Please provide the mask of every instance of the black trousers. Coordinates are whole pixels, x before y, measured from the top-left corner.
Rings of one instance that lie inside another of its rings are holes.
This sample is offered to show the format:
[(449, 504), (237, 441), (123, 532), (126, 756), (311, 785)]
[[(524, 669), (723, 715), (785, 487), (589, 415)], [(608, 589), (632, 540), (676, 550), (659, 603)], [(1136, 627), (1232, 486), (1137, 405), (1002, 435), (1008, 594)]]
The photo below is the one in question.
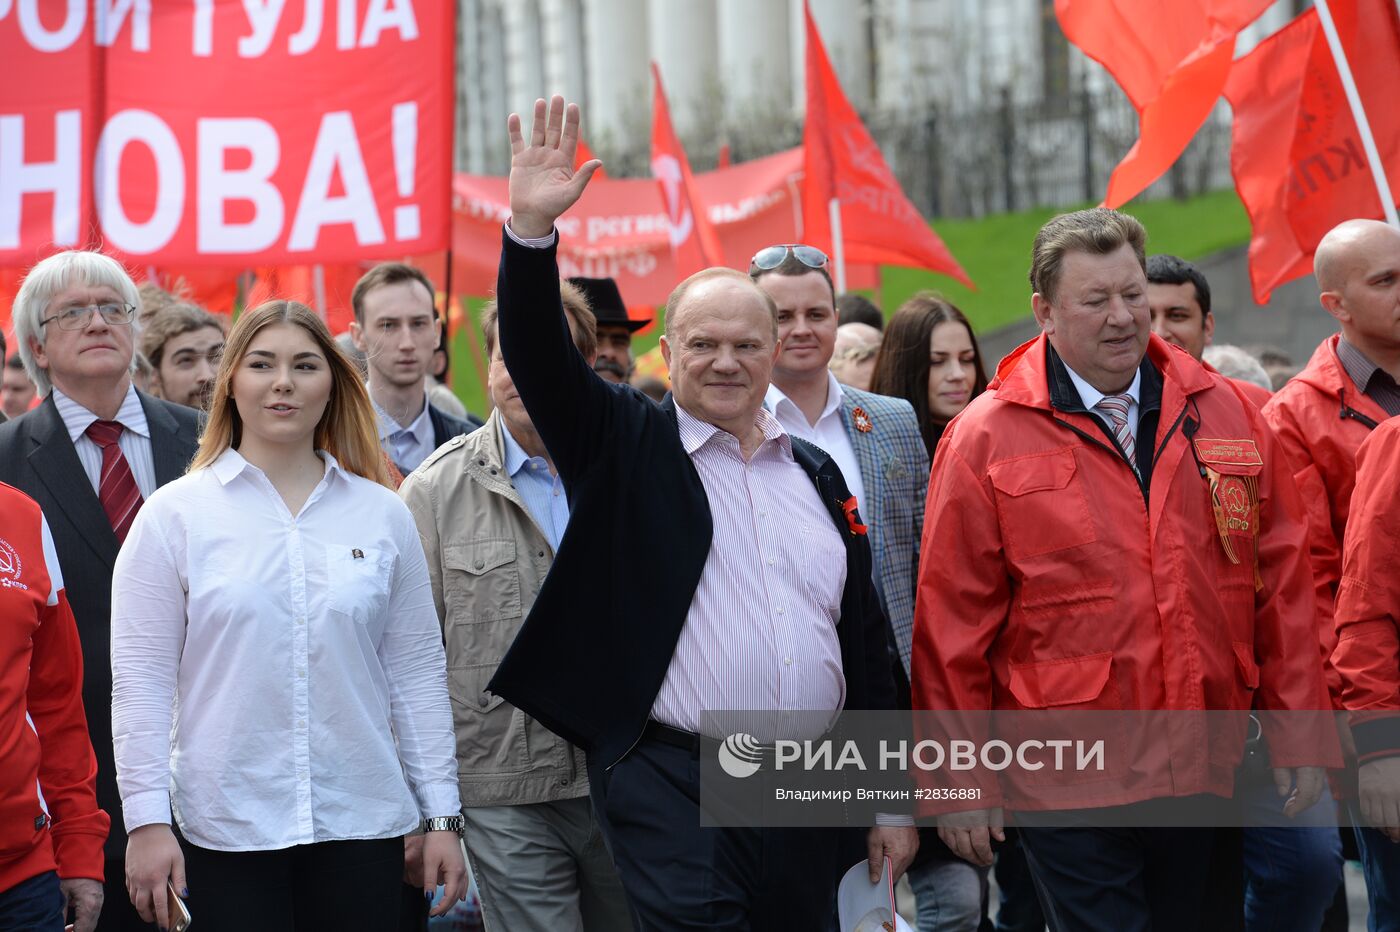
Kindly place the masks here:
[(403, 884), (403, 842), (401, 836), (386, 839), (325, 842), (272, 851), (233, 852), (213, 851), (183, 841), (189, 897), (187, 903), (194, 928), (207, 932), (384, 932), (398, 928)]
[(594, 809), (634, 911), (638, 932), (744, 932), (748, 930), (793, 929), (820, 932), (836, 929), (835, 892), (841, 869), (843, 830), (827, 828), (721, 828), (700, 826), (698, 755), (682, 748), (645, 738), (609, 772), (590, 762), (589, 773)]
[[(1129, 827), (1103, 827), (1102, 823), (1132, 824), (1122, 816), (1135, 806), (1116, 807), (1114, 819), (1104, 819), (1103, 810), (1054, 813), (1054, 824), (1062, 826), (1071, 818), (1082, 822), (1082, 827), (1034, 827), (1035, 813), (1016, 813), (1020, 837), (1049, 927), (1054, 932), (1168, 932), (1201, 929), (1215, 842), (1214, 828)], [(1152, 816), (1142, 822), (1153, 827), (1171, 823), (1162, 816), (1176, 801), (1154, 800), (1136, 806), (1151, 807)]]

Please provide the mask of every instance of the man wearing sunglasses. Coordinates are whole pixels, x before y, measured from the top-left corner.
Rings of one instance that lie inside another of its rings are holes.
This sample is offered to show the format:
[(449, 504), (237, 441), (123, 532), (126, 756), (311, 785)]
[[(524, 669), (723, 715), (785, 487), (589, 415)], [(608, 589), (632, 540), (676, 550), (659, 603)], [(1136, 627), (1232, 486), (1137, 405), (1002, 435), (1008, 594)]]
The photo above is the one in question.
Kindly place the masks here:
[[(739, 271), (711, 268), (684, 281), (668, 301), (662, 347), (672, 374), (673, 395), (658, 406), (637, 391), (603, 382), (573, 347), (558, 297), (555, 220), (576, 202), (599, 163), (593, 159), (574, 172), (579, 110), (558, 98), (537, 101), (529, 142), (511, 116), (510, 210), (498, 280), (499, 340), (512, 380), (563, 481), (572, 511), (552, 568), (488, 688), (586, 751), (593, 804), (641, 929), (832, 928), (845, 833), (831, 828), (718, 828), (701, 826), (699, 768), (726, 735), (705, 728), (705, 710), (809, 710), (829, 720), (841, 709), (892, 709), (895, 702), (886, 625), (871, 583), (869, 547), (845, 482), (829, 455), (786, 432), (762, 404), (778, 349), (776, 315), (770, 299)], [(912, 826), (881, 825), (860, 833), (876, 879), (887, 856), (897, 878), (911, 861), (918, 839)]]
[(814, 247), (799, 244), (771, 246), (759, 251), (750, 262), (749, 275), (777, 306), (780, 349), (764, 404), (788, 433), (808, 441), (831, 453), (865, 517), (874, 563), (874, 582), (897, 647), (899, 675), (907, 680), (912, 638), (914, 587), (930, 465), (915, 412), (907, 401), (861, 391), (839, 383), (828, 367), (834, 353), (838, 320), (834, 291), (826, 255)]
[(0, 426), (0, 480), (18, 488), (38, 502), (49, 524), (81, 642), (83, 657), (83, 701), (97, 764), (97, 804), (111, 815), (112, 826), (106, 845), (105, 898), (98, 930), (145, 929), (123, 886), (126, 842), (114, 769), (111, 725), (110, 596), (114, 560), (137, 511), (155, 489), (183, 474), (197, 447), (199, 416), (195, 410), (141, 393), (132, 385), (140, 299), (134, 283), (116, 260), (96, 252), (68, 251), (44, 259), (27, 272), (13, 306), (16, 340), (28, 374), (46, 400), (33, 410)]

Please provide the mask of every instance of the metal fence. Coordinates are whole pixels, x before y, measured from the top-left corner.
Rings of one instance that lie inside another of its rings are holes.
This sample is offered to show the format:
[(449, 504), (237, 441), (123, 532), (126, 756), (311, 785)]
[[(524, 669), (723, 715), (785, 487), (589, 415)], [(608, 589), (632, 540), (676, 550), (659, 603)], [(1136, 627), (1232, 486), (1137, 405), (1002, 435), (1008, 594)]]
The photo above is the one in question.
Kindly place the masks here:
[[(978, 217), (986, 214), (1100, 201), (1113, 168), (1136, 140), (1138, 115), (1117, 89), (1109, 93), (1080, 92), (1062, 100), (1030, 104), (1013, 102), (1005, 92), (991, 109), (959, 114), (932, 109), (921, 124), (887, 122), (876, 115), (867, 123), (911, 199), (929, 217)], [(1229, 169), (1229, 122), (1218, 112), (1207, 121), (1173, 169), (1145, 193), (1149, 197), (1183, 197), (1232, 185)]]
[[(865, 114), (865, 122), (913, 203), (928, 217), (979, 217), (987, 214), (1101, 201), (1111, 172), (1136, 139), (1138, 124), (1136, 111), (1117, 87), (1101, 92), (1080, 91), (1061, 98), (1029, 103), (1015, 102), (1006, 91), (993, 95), (993, 106), (964, 112), (931, 106), (911, 122), (906, 112)], [(734, 162), (760, 157), (802, 143), (802, 117), (770, 111), (717, 121), (723, 129), (683, 140), (695, 170), (713, 168), (721, 142), (727, 143)], [(1147, 198), (1184, 197), (1230, 186), (1228, 112), (1223, 103), (1203, 126), (1176, 165), (1144, 194)], [(648, 174), (648, 152), (633, 145), (622, 149), (603, 136), (596, 147), (615, 176)], [(650, 139), (645, 126), (639, 126), (627, 139)]]

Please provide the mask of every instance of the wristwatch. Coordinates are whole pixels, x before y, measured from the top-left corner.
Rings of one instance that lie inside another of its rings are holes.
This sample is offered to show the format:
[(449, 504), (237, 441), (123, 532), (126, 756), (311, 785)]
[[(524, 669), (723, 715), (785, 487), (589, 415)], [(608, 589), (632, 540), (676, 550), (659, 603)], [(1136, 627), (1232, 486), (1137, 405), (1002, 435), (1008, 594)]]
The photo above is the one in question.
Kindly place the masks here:
[(464, 830), (464, 818), (460, 814), (451, 816), (427, 818), (425, 822), (425, 831), (451, 831), (460, 837)]

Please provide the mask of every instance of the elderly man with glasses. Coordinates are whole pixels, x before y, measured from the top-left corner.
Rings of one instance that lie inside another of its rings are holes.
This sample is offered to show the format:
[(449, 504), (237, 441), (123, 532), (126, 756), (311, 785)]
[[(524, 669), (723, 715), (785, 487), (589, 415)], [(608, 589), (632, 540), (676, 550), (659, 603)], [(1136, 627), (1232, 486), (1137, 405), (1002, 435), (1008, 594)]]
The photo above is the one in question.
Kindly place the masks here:
[(83, 697), (91, 740), (98, 759), (97, 801), (113, 820), (106, 848), (105, 903), (98, 930), (147, 929), (130, 905), (124, 886), (125, 837), (113, 762), (109, 636), (111, 576), (116, 555), (138, 509), (157, 487), (182, 475), (198, 444), (198, 415), (194, 410), (143, 394), (132, 385), (140, 298), (130, 277), (116, 260), (96, 252), (66, 251), (42, 260), (26, 274), (13, 306), (16, 341), (28, 375), (45, 399), (38, 407), (0, 426), (0, 479), (37, 500), (48, 521), (83, 649)]

